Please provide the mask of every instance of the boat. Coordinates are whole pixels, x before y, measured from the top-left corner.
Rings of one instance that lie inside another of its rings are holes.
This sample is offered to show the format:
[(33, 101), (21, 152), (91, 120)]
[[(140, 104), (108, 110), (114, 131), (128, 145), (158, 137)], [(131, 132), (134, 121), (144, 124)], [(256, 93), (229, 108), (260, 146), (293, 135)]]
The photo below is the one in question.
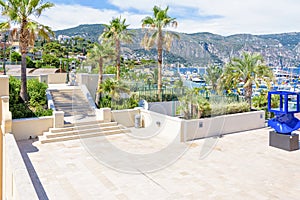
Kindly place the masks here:
[(205, 80), (201, 79), (197, 77), (195, 77), (191, 79), (192, 82), (202, 84), (206, 84)]

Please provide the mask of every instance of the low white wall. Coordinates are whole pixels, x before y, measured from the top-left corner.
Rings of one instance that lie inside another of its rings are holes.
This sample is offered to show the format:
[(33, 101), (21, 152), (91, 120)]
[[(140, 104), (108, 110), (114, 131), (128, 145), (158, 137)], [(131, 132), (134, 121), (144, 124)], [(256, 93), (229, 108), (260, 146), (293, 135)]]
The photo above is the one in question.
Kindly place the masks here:
[(227, 134), (244, 131), (262, 128), (265, 127), (265, 115), (264, 111), (257, 111), (233, 114), (220, 116), (209, 118), (198, 119), (192, 120), (186, 120), (157, 113), (152, 111), (141, 109), (136, 109), (130, 110), (111, 111), (112, 121), (115, 121), (127, 127), (134, 127), (135, 119), (135, 114), (141, 114), (141, 124), (145, 130), (150, 131), (154, 133), (163, 133), (166, 137), (173, 138), (177, 137), (179, 133), (180, 141), (184, 142), (190, 140), (222, 135)]
[(54, 74), (48, 74), (48, 84), (62, 84), (66, 83), (66, 81), (67, 73), (56, 73)]
[(170, 116), (176, 116), (176, 110), (179, 105), (180, 105), (179, 101), (169, 101), (167, 102), (152, 102), (148, 103), (148, 109), (151, 111)]
[[(86, 86), (90, 93), (92, 98), (95, 100), (96, 94), (98, 83), (98, 79), (99, 75), (97, 74), (77, 74), (77, 82), (81, 85), (86, 85)], [(108, 78), (112, 78), (116, 75), (110, 74), (103, 74), (103, 81)]]
[(94, 109), (98, 109), (97, 108), (95, 104), (94, 100), (86, 86), (87, 85), (82, 85), (84, 84), (80, 85), (81, 90), (83, 94), (84, 94), (89, 103), (90, 107)]
[(145, 130), (150, 130), (154, 135), (159, 134), (160, 136), (161, 137), (169, 139), (175, 140), (179, 142), (183, 139), (181, 139), (183, 123), (184, 120), (180, 119), (181, 118), (173, 117), (169, 116), (158, 113), (152, 111), (141, 109), (140, 112), (142, 117), (142, 121), (143, 127)]
[(38, 200), (38, 197), (32, 183), (26, 167), (19, 150), (14, 137), (12, 134), (4, 134), (4, 155), (5, 159), (4, 174), (4, 199), (9, 200)]
[(202, 138), (222, 135), (227, 134), (255, 129), (261, 128), (265, 127), (265, 116), (264, 111), (255, 111), (251, 112), (241, 113), (219, 116), (210, 118), (199, 119), (193, 120), (184, 120), (183, 131), (183, 141), (185, 141)]
[(137, 109), (129, 109), (127, 110), (119, 110), (111, 111), (111, 120), (123, 125), (127, 127), (133, 127), (134, 125), (135, 119), (135, 115), (139, 114), (139, 110)]
[(34, 138), (34, 137), (43, 135), (43, 132), (50, 130), (48, 129), (53, 127), (53, 116), (48, 116), (50, 117), (29, 118), (20, 119), (16, 119), (12, 120), (12, 132), (15, 137), (16, 140), (25, 140), (29, 138), (30, 136)]

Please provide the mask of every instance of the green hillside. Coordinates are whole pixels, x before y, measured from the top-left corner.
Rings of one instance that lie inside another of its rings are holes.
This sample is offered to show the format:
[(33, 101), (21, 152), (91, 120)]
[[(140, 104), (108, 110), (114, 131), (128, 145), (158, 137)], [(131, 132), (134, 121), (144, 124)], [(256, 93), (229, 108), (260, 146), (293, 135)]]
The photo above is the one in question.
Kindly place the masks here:
[[(300, 64), (300, 59), (298, 55), (300, 52), (300, 33), (288, 33), (264, 35), (238, 34), (225, 37), (220, 35), (204, 32), (202, 33), (192, 33), (194, 34), (178, 33), (181, 40), (174, 40), (170, 52), (165, 52), (164, 56), (165, 62), (170, 63), (178, 62), (188, 64), (204, 66), (215, 63), (218, 64), (223, 64), (228, 62), (232, 57), (241, 55), (243, 51), (259, 52), (263, 55), (268, 65), (273, 66), (277, 66), (281, 65), (286, 66), (295, 66)], [(60, 35), (79, 36), (93, 41), (97, 41), (98, 37), (104, 31), (104, 26), (100, 24), (93, 24), (89, 25), (80, 25), (80, 26), (68, 29), (56, 31), (56, 36)], [(149, 51), (144, 50), (140, 43), (145, 30), (139, 29), (132, 29), (131, 31), (135, 36), (132, 44), (123, 44), (123, 53), (133, 55), (136, 57), (146, 57), (155, 59), (156, 57), (155, 50)]]

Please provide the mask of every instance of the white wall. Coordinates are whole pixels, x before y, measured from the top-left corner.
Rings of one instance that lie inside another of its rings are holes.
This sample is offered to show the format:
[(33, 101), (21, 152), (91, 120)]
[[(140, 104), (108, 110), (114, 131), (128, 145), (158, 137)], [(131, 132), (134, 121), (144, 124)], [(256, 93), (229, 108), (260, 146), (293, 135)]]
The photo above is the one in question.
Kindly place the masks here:
[(180, 142), (181, 138), (182, 128), (182, 124), (184, 120), (181, 119), (176, 117), (172, 117), (158, 113), (147, 110), (141, 109), (142, 123), (145, 127), (140, 129), (145, 129), (145, 131), (151, 131), (155, 136), (156, 134), (160, 137), (167, 139), (168, 141), (173, 140), (177, 140), (177, 142)]
[(7, 200), (38, 200), (38, 197), (32, 183), (26, 167), (19, 150), (14, 137), (12, 134), (5, 134), (4, 139), (4, 155), (5, 159), (4, 174), (4, 198)]
[(170, 116), (176, 116), (176, 110), (179, 105), (180, 105), (179, 101), (169, 101), (167, 102), (152, 102), (148, 103), (148, 109), (151, 111)]
[(134, 110), (130, 110), (112, 111), (112, 121), (115, 121), (127, 127), (134, 127), (135, 115), (140, 113), (143, 128), (141, 128), (140, 133), (143, 130), (147, 131), (151, 131), (153, 134), (158, 133), (165, 137), (172, 138), (177, 138), (178, 134), (181, 142), (185, 142), (191, 140), (227, 134), (261, 128), (265, 127), (265, 116), (264, 111), (257, 111), (233, 114), (220, 116), (209, 118), (198, 119), (192, 120), (186, 120), (161, 114), (147, 110), (141, 109), (136, 109)]
[(199, 119), (193, 120), (185, 120), (183, 131), (183, 141), (185, 141), (202, 138), (216, 136), (249, 130), (261, 128), (265, 127), (265, 116), (264, 111), (256, 111), (252, 112), (240, 113), (235, 114), (219, 116), (210, 118)]
[(129, 127), (134, 127), (135, 115), (139, 114), (139, 110), (137, 109), (129, 109), (127, 110), (119, 110), (111, 111), (111, 117), (112, 121), (118, 122), (124, 126)]
[[(87, 89), (88, 89), (93, 99), (95, 100), (97, 88), (98, 83), (98, 79), (99, 75), (97, 74), (77, 74), (77, 82), (82, 85), (86, 85)], [(107, 79), (108, 78), (112, 78), (116, 75), (108, 74), (104, 74), (103, 76), (103, 80)]]
[(53, 127), (53, 116), (49, 116), (47, 117), (32, 118), (16, 119), (12, 120), (12, 132), (16, 140), (25, 140), (29, 138), (30, 136), (34, 138), (34, 137), (43, 135), (43, 132), (50, 130), (48, 129)]
[(56, 73), (54, 74), (48, 74), (48, 84), (62, 84), (66, 83), (66, 81), (67, 73)]

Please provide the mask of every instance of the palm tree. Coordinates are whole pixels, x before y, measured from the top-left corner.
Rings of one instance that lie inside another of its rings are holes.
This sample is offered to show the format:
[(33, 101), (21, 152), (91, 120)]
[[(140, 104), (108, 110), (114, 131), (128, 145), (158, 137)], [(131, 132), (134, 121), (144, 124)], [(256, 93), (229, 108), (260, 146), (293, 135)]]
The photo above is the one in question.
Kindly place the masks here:
[(104, 60), (110, 58), (112, 58), (114, 55), (114, 49), (112, 48), (112, 44), (107, 42), (102, 42), (101, 44), (99, 43), (95, 43), (93, 48), (89, 51), (88, 56), (89, 59), (98, 61), (99, 67), (99, 74), (97, 90), (95, 102), (99, 108), (99, 103), (101, 95), (101, 91), (100, 88), (103, 81), (103, 68)]
[(121, 42), (125, 42), (128, 43), (132, 42), (132, 38), (133, 34), (128, 32), (128, 28), (129, 24), (125, 24), (126, 20), (127, 19), (123, 19), (122, 21), (121, 17), (117, 18), (114, 18), (111, 20), (109, 25), (105, 25), (104, 24), (105, 28), (104, 32), (100, 35), (99, 39), (106, 39), (110, 40), (114, 43), (115, 47), (116, 62), (117, 74), (117, 80), (120, 80), (120, 75), (121, 55)]
[(245, 93), (244, 93), (246, 101), (248, 102), (251, 110), (251, 105), (252, 87), (253, 83), (259, 86), (259, 81), (265, 81), (269, 89), (271, 86), (271, 81), (273, 81), (273, 74), (271, 69), (262, 62), (264, 62), (263, 58), (260, 54), (256, 53), (251, 53), (243, 52), (242, 58), (233, 58), (229, 64), (225, 67), (224, 72), (222, 76), (222, 81), (225, 87), (229, 85), (236, 88), (237, 83), (244, 82), (244, 86), (243, 86)]
[(115, 80), (110, 78), (108, 78), (102, 83), (100, 88), (100, 92), (103, 92), (110, 95), (111, 96), (113, 100), (119, 100), (121, 96), (122, 93), (126, 93), (129, 94), (130, 92), (130, 90), (127, 85), (124, 84), (120, 81)]
[[(161, 94), (162, 86), (162, 57), (163, 47), (165, 44), (166, 50), (170, 50), (172, 42), (172, 39), (175, 37), (179, 38), (180, 37), (176, 34), (171, 32), (163, 32), (163, 28), (165, 28), (169, 26), (177, 27), (178, 22), (174, 19), (176, 18), (172, 18), (168, 15), (168, 11), (169, 7), (165, 9), (161, 9), (160, 7), (154, 6), (153, 11), (153, 17), (148, 16), (143, 19), (142, 20), (142, 27), (148, 27), (150, 31), (146, 33), (142, 41), (142, 46), (143, 46), (147, 49), (149, 49), (155, 45), (157, 46), (158, 58), (158, 94)], [(149, 35), (150, 32), (150, 37)]]
[(21, 88), (20, 95), (24, 102), (28, 102), (27, 88), (26, 65), (26, 55), (28, 51), (28, 46), (33, 46), (37, 35), (49, 39), (50, 34), (54, 35), (50, 28), (39, 23), (29, 18), (33, 16), (39, 17), (43, 11), (54, 6), (54, 4), (49, 2), (44, 3), (42, 0), (33, 0), (29, 1), (11, 0), (8, 1), (0, 0), (0, 6), (2, 10), (2, 16), (7, 17), (7, 21), (0, 23), (0, 30), (8, 30), (12, 28), (12, 25), (20, 25), (12, 32), (18, 32), (19, 44), (22, 57), (21, 66)]
[(222, 74), (222, 68), (216, 65), (210, 65), (206, 70), (206, 75), (205, 73), (204, 78), (206, 82), (207, 83), (211, 85), (213, 90), (216, 91), (217, 87), (217, 85), (218, 81)]

